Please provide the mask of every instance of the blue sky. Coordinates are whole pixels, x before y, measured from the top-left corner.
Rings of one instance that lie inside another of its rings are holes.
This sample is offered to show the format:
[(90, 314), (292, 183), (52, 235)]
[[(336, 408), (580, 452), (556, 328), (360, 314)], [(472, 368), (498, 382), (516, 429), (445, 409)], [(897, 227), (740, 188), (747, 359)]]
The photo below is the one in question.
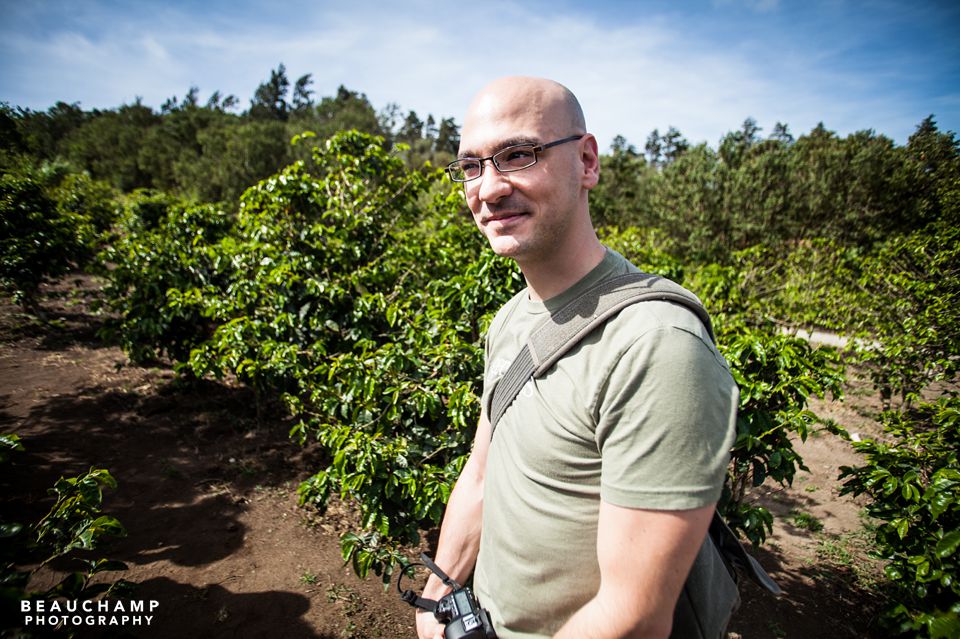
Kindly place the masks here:
[(203, 100), (215, 91), (236, 95), (245, 109), (256, 88), (282, 61), (292, 81), (310, 72), (317, 96), (333, 95), (340, 84), (366, 94), (378, 111), (391, 102), (422, 116), (453, 117), (459, 122), (472, 94), (490, 79), (510, 73), (552, 77), (573, 89), (583, 104), (589, 126), (605, 148), (617, 133), (641, 149), (650, 130), (676, 126), (690, 141), (716, 145), (722, 135), (752, 116), (767, 134), (778, 120), (798, 136), (820, 123), (842, 135), (870, 128), (903, 144), (923, 117), (934, 114), (942, 130), (960, 131), (960, 1), (751, 0), (655, 1), (648, 2), (540, 0), (443, 3), (412, 0), (391, 3), (362, 0), (319, 1), (213, 0), (207, 2), (90, 0), (0, 0), (0, 102), (42, 111), (58, 101), (79, 102), (82, 108), (113, 108), (140, 98), (153, 108), (197, 85)]

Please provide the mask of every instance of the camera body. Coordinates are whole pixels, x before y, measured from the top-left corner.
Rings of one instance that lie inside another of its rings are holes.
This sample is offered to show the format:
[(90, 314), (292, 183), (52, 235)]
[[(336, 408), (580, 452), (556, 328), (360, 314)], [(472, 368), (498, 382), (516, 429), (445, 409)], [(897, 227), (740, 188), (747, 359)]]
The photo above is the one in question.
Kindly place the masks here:
[(496, 634), (487, 611), (481, 607), (469, 587), (463, 587), (454, 590), (438, 601), (434, 614), (438, 621), (445, 624), (444, 639), (496, 639)]
[[(420, 553), (422, 564), (408, 564), (400, 572), (397, 579), (397, 589), (404, 601), (413, 606), (433, 613), (437, 621), (445, 625), (444, 639), (498, 639), (487, 610), (483, 609), (470, 588), (462, 586), (445, 574), (425, 553)], [(418, 596), (413, 590), (401, 590), (400, 581), (408, 571), (420, 565), (427, 567), (452, 591), (438, 600), (434, 600)]]

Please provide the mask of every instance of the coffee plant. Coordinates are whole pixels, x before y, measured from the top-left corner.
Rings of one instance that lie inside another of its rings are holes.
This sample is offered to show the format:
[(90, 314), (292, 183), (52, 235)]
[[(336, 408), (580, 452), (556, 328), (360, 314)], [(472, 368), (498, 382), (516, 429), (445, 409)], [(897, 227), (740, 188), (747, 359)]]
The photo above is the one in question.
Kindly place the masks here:
[(954, 380), (960, 367), (960, 227), (947, 223), (936, 223), (927, 228), (904, 237), (895, 237), (884, 243), (876, 254), (866, 261), (859, 283), (864, 292), (863, 319), (859, 326), (861, 359), (869, 368), (871, 378), (887, 402), (897, 396), (907, 405), (920, 399), (923, 390), (933, 383)]
[(692, 277), (689, 286), (698, 293), (713, 316), (718, 348), (728, 362), (740, 392), (736, 437), (731, 453), (731, 460), (720, 508), (732, 529), (741, 531), (753, 543), (761, 543), (772, 529), (773, 517), (766, 508), (749, 503), (748, 489), (761, 486), (768, 478), (782, 485), (790, 485), (798, 470), (808, 470), (793, 445), (793, 435), (804, 441), (818, 417), (806, 407), (810, 397), (841, 396), (844, 373), (838, 354), (833, 350), (813, 348), (807, 341), (781, 333), (765, 314), (755, 311), (743, 300), (752, 293), (747, 284), (752, 273), (750, 269), (714, 266), (699, 269)]
[(865, 457), (865, 463), (855, 467), (842, 467), (840, 478), (844, 483), (841, 494), (865, 495), (869, 500), (866, 512), (879, 522), (875, 534), (878, 557), (886, 562), (885, 572), (890, 581), (891, 594), (885, 618), (893, 631), (913, 636), (948, 638), (960, 635), (960, 454), (960, 398), (944, 397), (934, 403), (923, 403), (906, 412), (888, 411), (880, 418), (886, 436), (881, 440), (868, 439), (852, 444)]
[(39, 176), (27, 171), (17, 173), (0, 174), (0, 287), (10, 291), (15, 301), (34, 314), (40, 314), (36, 296), (41, 284), (61, 276), (85, 259), (93, 231), (88, 222), (83, 216), (59, 208), (57, 202)]
[(103, 291), (105, 304), (116, 316), (104, 329), (104, 336), (120, 345), (134, 362), (146, 362), (165, 355), (176, 360), (188, 358), (191, 349), (208, 337), (214, 326), (194, 305), (182, 303), (182, 297), (176, 297), (175, 291), (217, 290), (221, 285), (224, 258), (216, 247), (216, 242), (231, 232), (233, 221), (229, 215), (212, 205), (188, 205), (161, 194), (142, 192), (132, 197), (120, 223), (121, 236), (99, 255), (108, 281)]
[[(131, 586), (123, 580), (113, 582), (103, 579), (102, 573), (127, 570), (127, 566), (119, 561), (96, 557), (92, 553), (113, 538), (124, 536), (127, 532), (117, 519), (102, 513), (103, 488), (116, 488), (116, 481), (106, 469), (93, 468), (73, 478), (60, 478), (49, 491), (55, 500), (48, 513), (35, 523), (0, 519), (0, 597), (5, 613), (19, 608), (19, 600), (63, 598), (75, 600), (129, 592)], [(78, 568), (70, 571), (53, 586), (43, 591), (30, 591), (28, 585), (32, 576), (55, 560), (59, 571), (69, 565)], [(0, 473), (5, 476), (13, 473), (10, 463), (23, 446), (18, 435), (0, 435)], [(17, 627), (18, 622), (11, 620), (4, 627)], [(32, 636), (24, 631), (15, 636)], [(78, 551), (86, 551), (79, 557)]]

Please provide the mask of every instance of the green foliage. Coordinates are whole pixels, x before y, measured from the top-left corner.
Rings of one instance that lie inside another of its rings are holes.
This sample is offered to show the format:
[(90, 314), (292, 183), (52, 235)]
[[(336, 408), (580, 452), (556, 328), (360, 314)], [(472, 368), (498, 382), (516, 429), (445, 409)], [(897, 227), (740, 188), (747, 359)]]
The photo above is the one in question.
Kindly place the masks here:
[(299, 373), (314, 368), (314, 360), (373, 334), (383, 326), (368, 322), (356, 303), (377, 303), (365, 293), (393, 275), (379, 267), (390, 227), (405, 224), (403, 218), (412, 215), (414, 201), (425, 185), (421, 175), (406, 174), (399, 159), (386, 153), (375, 138), (357, 133), (337, 135), (316, 151), (312, 174), (299, 162), (246, 191), (241, 201), (236, 233), (219, 244), (215, 251), (224, 261), (225, 284), (217, 291), (182, 286), (171, 292), (171, 304), (177, 308), (191, 308), (190, 300), (201, 300), (197, 308), (219, 324), (209, 340), (190, 355), (189, 366), (197, 375), (233, 373), (260, 393), (269, 387), (281, 391), (295, 390)]
[(843, 378), (841, 365), (835, 352), (811, 347), (806, 341), (788, 336), (743, 328), (735, 334), (722, 335), (718, 338), (721, 352), (727, 359), (740, 390), (740, 402), (737, 420), (737, 436), (733, 447), (729, 481), (730, 505), (726, 513), (731, 527), (742, 530), (753, 543), (761, 543), (772, 522), (761, 507), (747, 506), (744, 499), (748, 487), (760, 486), (768, 477), (781, 485), (791, 484), (798, 469), (807, 470), (793, 446), (791, 436), (795, 435), (804, 441), (817, 417), (806, 408), (810, 396), (840, 395)]
[[(129, 590), (130, 586), (122, 580), (113, 583), (100, 579), (95, 585), (90, 582), (99, 573), (127, 570), (127, 566), (119, 561), (93, 557), (87, 552), (85, 557), (76, 557), (76, 551), (95, 551), (112, 538), (124, 536), (126, 532), (118, 520), (102, 513), (103, 487), (115, 488), (117, 483), (106, 469), (92, 468), (87, 472), (72, 478), (60, 478), (49, 492), (57, 499), (47, 514), (34, 524), (2, 520), (0, 526), (0, 601), (11, 610), (23, 599), (51, 599), (57, 597), (86, 600), (105, 594), (118, 594)], [(30, 577), (55, 559), (67, 561), (81, 568), (66, 574), (57, 584), (42, 592), (28, 591)], [(24, 449), (16, 435), (1, 435), (0, 442), (3, 454), (0, 458), (0, 472), (10, 473), (8, 453)]]
[(29, 310), (36, 311), (36, 296), (41, 284), (64, 274), (84, 257), (90, 232), (86, 229), (87, 221), (79, 215), (59, 207), (37, 175), (27, 172), (19, 174), (7, 173), (0, 176), (0, 285), (12, 292), (15, 300)]
[(791, 484), (798, 470), (808, 470), (793, 446), (792, 436), (804, 441), (817, 417), (806, 408), (810, 397), (841, 396), (844, 370), (835, 351), (814, 348), (804, 340), (780, 333), (773, 324), (736, 310), (744, 308), (743, 299), (752, 293), (743, 283), (750, 275), (749, 269), (714, 266), (698, 270), (687, 285), (697, 291), (706, 306), (713, 313), (719, 349), (728, 362), (740, 392), (736, 439), (731, 452), (731, 463), (720, 507), (732, 529), (741, 530), (752, 543), (761, 543), (772, 529), (772, 516), (765, 508), (748, 503), (748, 489), (762, 485), (768, 478), (782, 485)]
[[(735, 254), (732, 265), (741, 275), (744, 285), (751, 293), (741, 300), (741, 312), (759, 321), (768, 321), (787, 328), (811, 328), (832, 330), (842, 335), (854, 335), (858, 330), (857, 321), (863, 318), (862, 309), (871, 302), (858, 283), (864, 268), (867, 251), (858, 248), (846, 247), (834, 241), (821, 239), (801, 243), (789, 251), (758, 247)], [(858, 313), (851, 313), (849, 309), (858, 309)]]
[(232, 220), (228, 215), (211, 205), (186, 206), (168, 197), (144, 192), (132, 198), (124, 215), (121, 236), (101, 254), (109, 281), (104, 290), (105, 303), (118, 316), (105, 327), (105, 336), (117, 341), (134, 362), (150, 361), (164, 354), (176, 359), (185, 359), (193, 347), (209, 335), (212, 329), (209, 321), (195, 305), (183, 303), (182, 297), (167, 298), (170, 290), (195, 290), (219, 287), (223, 259), (214, 244), (232, 228)]
[(84, 220), (91, 226), (94, 235), (86, 242), (93, 248), (103, 240), (103, 234), (110, 231), (118, 216), (117, 193), (108, 183), (95, 180), (83, 173), (68, 173), (52, 191), (53, 196), (57, 203), (59, 212), (63, 215), (72, 215)]
[[(905, 236), (893, 236), (870, 250), (847, 247), (835, 241), (821, 240), (802, 243), (787, 253), (760, 247), (735, 254), (728, 269), (739, 277), (741, 294), (712, 309), (722, 318), (731, 312), (753, 327), (771, 323), (786, 328), (821, 328), (849, 337), (849, 353), (867, 372), (887, 403), (896, 395), (909, 404), (933, 383), (955, 380), (960, 360), (960, 270), (960, 231), (955, 225), (939, 222)], [(713, 283), (699, 282), (708, 292)], [(704, 273), (721, 267), (702, 267)]]
[(138, 102), (130, 105), (123, 105), (115, 111), (103, 111), (94, 113), (76, 128), (70, 131), (60, 143), (62, 152), (72, 163), (98, 180), (106, 180), (119, 190), (126, 191), (153, 186), (152, 177), (139, 163), (141, 145), (148, 130), (159, 123), (159, 116), (148, 107)]
[(461, 274), (432, 282), (421, 294), (411, 290), (384, 311), (395, 333), (376, 345), (368, 344), (362, 352), (339, 355), (315, 371), (326, 376), (316, 380), (311, 394), (300, 407), (312, 420), (301, 423), (294, 434), (304, 438), (312, 433), (333, 452), (333, 464), (304, 487), (300, 497), (322, 503), (331, 481), (339, 485), (341, 496), (357, 499), (367, 534), (343, 538), (344, 553), (360, 568), (372, 566), (387, 579), (391, 565), (382, 563), (384, 556), (399, 560), (398, 543), (416, 543), (419, 526), (438, 524), (451, 488), (467, 456), (479, 415), (480, 376), (482, 371), (482, 333), (495, 310), (513, 293), (516, 279), (512, 265), (485, 252)]
[(678, 282), (683, 281), (685, 272), (683, 263), (667, 251), (663, 235), (655, 230), (641, 230), (635, 227), (631, 227), (621, 230), (614, 227), (605, 227), (598, 229), (598, 235), (605, 246), (620, 253), (641, 270), (648, 273), (653, 273)]
[(633, 225), (656, 228), (664, 234), (671, 252), (686, 261), (728, 263), (737, 252), (758, 245), (785, 253), (805, 241), (827, 239), (846, 247), (868, 248), (892, 235), (907, 234), (937, 220), (957, 222), (960, 199), (960, 147), (953, 133), (941, 133), (930, 117), (921, 124), (907, 147), (897, 147), (887, 138), (866, 130), (841, 138), (821, 125), (796, 140), (779, 123), (770, 137), (762, 140), (756, 123), (749, 118), (739, 130), (725, 135), (716, 151), (705, 145), (691, 147), (675, 132), (661, 137), (655, 130), (647, 144), (647, 162), (622, 138), (615, 139), (611, 155), (602, 158), (601, 182), (591, 200), (596, 220), (602, 224)]
[(655, 221), (650, 200), (653, 183), (656, 173), (653, 167), (647, 164), (641, 154), (621, 136), (617, 136), (612, 145), (610, 155), (601, 156), (600, 182), (591, 193), (590, 200), (591, 216), (596, 226), (615, 226), (625, 229), (632, 227), (648, 228)]
[(5, 464), (10, 458), (12, 452), (20, 452), (24, 450), (20, 436), (13, 434), (0, 434), (0, 464)]
[(946, 222), (940, 222), (904, 237), (895, 237), (883, 244), (876, 255), (865, 261), (859, 282), (862, 292), (862, 320), (857, 329), (861, 339), (860, 357), (869, 367), (875, 385), (887, 400), (898, 393), (905, 403), (917, 401), (921, 391), (933, 382), (954, 379), (960, 367), (960, 227)]
[(960, 461), (960, 399), (946, 396), (935, 403), (925, 403), (908, 412), (886, 412), (882, 418), (886, 437), (882, 440), (866, 440), (852, 444), (865, 458), (865, 464), (855, 467), (842, 467), (840, 478), (845, 481), (841, 494), (867, 495), (869, 501), (868, 514), (881, 522), (876, 531), (877, 556), (886, 562), (885, 570), (894, 593), (886, 617), (892, 629), (915, 636), (938, 638), (960, 635), (960, 552)]
[(47, 515), (35, 526), (37, 544), (50, 548), (52, 554), (44, 563), (78, 549), (86, 550), (95, 548), (100, 540), (105, 537), (125, 535), (125, 531), (115, 518), (101, 515), (103, 487), (116, 488), (116, 481), (107, 470), (92, 468), (86, 473), (74, 478), (60, 478), (51, 490), (56, 497), (56, 502)]

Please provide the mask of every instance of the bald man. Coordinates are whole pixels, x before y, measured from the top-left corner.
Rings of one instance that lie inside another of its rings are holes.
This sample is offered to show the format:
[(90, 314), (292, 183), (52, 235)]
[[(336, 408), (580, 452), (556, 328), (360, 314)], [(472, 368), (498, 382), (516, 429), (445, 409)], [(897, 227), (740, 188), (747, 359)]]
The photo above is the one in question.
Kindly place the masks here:
[[(474, 574), (474, 589), (482, 605), (489, 610), (500, 639), (669, 637), (678, 595), (703, 542), (719, 495), (735, 430), (736, 386), (702, 323), (689, 310), (665, 301), (631, 305), (584, 339), (541, 378), (530, 380), (499, 422), (492, 440), (487, 410), (493, 389), (537, 323), (593, 284), (638, 269), (599, 242), (590, 219), (588, 195), (599, 179), (598, 144), (587, 130), (579, 102), (564, 86), (542, 78), (508, 77), (491, 82), (473, 100), (464, 121), (458, 158), (447, 170), (462, 186), (475, 222), (495, 253), (517, 260), (528, 286), (498, 311), (487, 335), (482, 412), (472, 451), (446, 507), (435, 562), (461, 584)], [(444, 630), (428, 613), (417, 614), (419, 638), (441, 639)], [(423, 594), (436, 600), (450, 590), (432, 576)]]

